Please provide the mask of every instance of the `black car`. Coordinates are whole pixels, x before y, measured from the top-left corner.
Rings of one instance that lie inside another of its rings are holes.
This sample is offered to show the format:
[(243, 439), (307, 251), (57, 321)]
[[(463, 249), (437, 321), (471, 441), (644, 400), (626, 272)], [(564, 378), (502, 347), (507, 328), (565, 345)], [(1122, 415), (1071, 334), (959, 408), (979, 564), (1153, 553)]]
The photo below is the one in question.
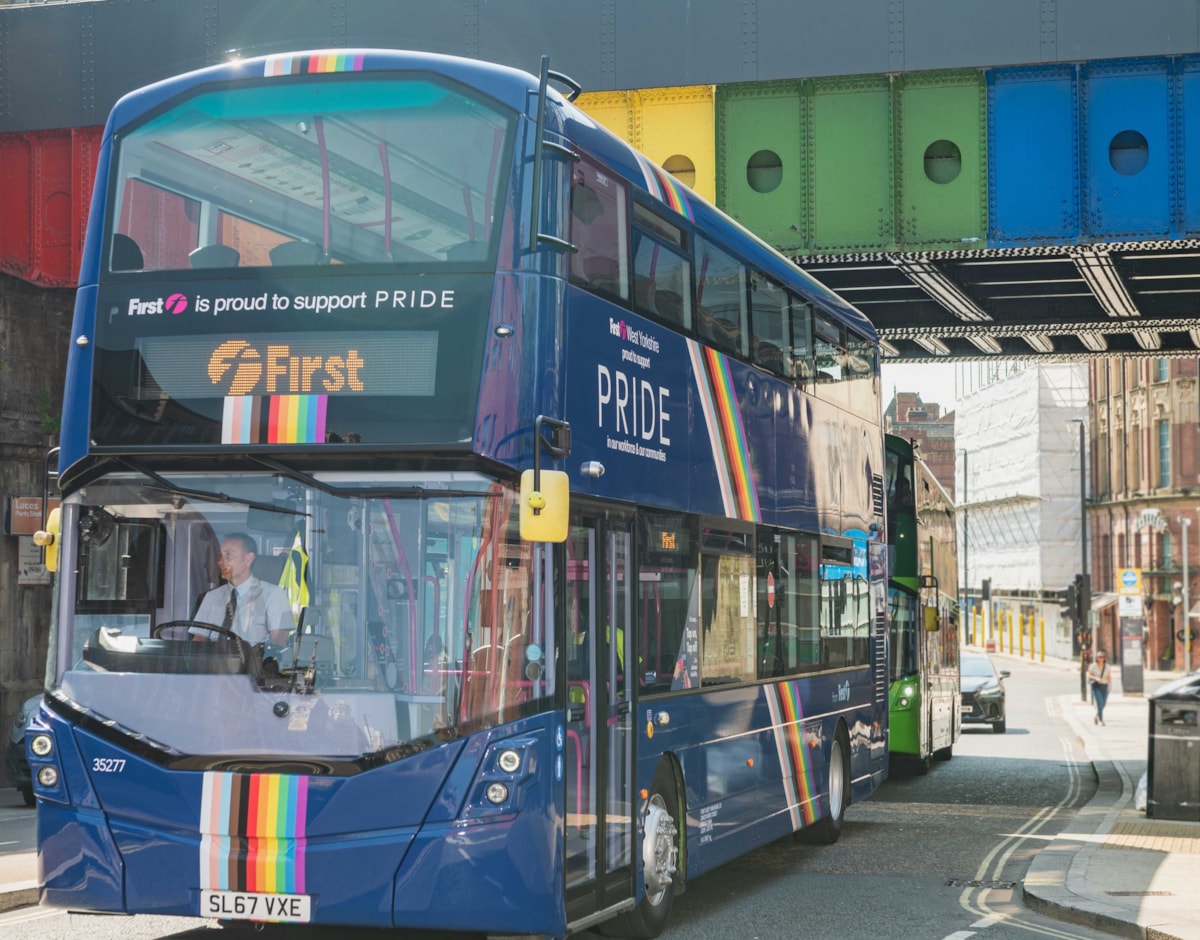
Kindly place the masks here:
[(5, 757), (8, 775), (22, 796), (26, 806), (35, 806), (35, 798), (32, 786), (32, 776), (25, 749), (25, 729), (36, 715), (43, 696), (39, 694), (28, 698), (22, 706), (11, 729)]
[(994, 733), (1006, 733), (1005, 691), (1003, 680), (1011, 675), (1007, 670), (997, 671), (987, 654), (962, 652), (960, 661), (961, 717), (963, 724), (978, 723), (990, 724)]

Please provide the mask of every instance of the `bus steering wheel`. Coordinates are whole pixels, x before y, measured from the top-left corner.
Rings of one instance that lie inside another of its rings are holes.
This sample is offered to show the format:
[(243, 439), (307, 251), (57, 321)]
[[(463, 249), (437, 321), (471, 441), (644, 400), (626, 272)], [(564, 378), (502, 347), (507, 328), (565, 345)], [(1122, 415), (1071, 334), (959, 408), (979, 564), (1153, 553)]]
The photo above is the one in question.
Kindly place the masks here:
[(160, 638), (163, 631), (172, 628), (197, 628), (212, 632), (235, 641), (243, 666), (251, 660), (252, 647), (249, 643), (231, 629), (199, 621), (186, 619), (168, 621), (155, 625), (151, 632), (152, 638)]

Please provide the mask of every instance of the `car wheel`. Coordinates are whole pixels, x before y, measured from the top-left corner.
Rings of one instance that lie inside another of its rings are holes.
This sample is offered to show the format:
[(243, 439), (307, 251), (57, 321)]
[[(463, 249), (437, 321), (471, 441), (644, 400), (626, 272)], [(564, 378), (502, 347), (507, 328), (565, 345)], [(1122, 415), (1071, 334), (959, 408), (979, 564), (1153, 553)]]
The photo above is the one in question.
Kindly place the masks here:
[(812, 840), (822, 844), (831, 845), (837, 842), (843, 827), (845, 812), (849, 802), (850, 773), (849, 768), (849, 744), (844, 728), (839, 726), (831, 746), (828, 773), (829, 815), (805, 832), (810, 833)]
[(675, 776), (669, 760), (663, 759), (656, 770), (647, 809), (642, 847), (643, 858), (644, 896), (632, 911), (600, 926), (599, 931), (608, 936), (635, 938), (646, 940), (657, 937), (666, 926), (682, 876), (679, 854), (680, 844), (679, 820), (682, 815), (676, 792)]
[(992, 728), (993, 732), (997, 734), (1004, 734), (1006, 731), (1006, 719), (1003, 718), (993, 723)]
[(29, 807), (34, 807), (36, 804), (36, 799), (31, 785), (18, 787), (20, 793), (26, 806)]
[(941, 761), (948, 761), (952, 759), (953, 755), (953, 745), (935, 751), (933, 755), (934, 759)]

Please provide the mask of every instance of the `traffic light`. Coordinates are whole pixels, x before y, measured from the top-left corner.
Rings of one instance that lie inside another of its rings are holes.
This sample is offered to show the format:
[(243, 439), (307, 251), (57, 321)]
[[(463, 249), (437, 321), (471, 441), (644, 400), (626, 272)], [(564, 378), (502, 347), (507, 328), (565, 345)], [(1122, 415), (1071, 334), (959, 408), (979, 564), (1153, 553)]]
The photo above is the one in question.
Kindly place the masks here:
[(1076, 622), (1082, 630), (1086, 631), (1089, 621), (1089, 616), (1091, 601), (1090, 578), (1087, 574), (1078, 574), (1075, 578), (1074, 586), (1077, 612), (1076, 613)]
[(1065, 595), (1060, 609), (1060, 613), (1063, 618), (1074, 623), (1078, 623), (1079, 606), (1078, 575), (1076, 580), (1068, 584), (1064, 594)]

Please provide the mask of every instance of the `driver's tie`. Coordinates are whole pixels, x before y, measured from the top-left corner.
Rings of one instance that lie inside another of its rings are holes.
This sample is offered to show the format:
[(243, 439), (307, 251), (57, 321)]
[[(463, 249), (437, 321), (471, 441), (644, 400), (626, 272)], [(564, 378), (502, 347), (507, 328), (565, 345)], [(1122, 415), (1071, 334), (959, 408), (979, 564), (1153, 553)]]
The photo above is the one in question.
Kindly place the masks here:
[(222, 626), (226, 629), (231, 629), (233, 628), (237, 607), (237, 589), (231, 585), (230, 595), (226, 605), (224, 618)]

